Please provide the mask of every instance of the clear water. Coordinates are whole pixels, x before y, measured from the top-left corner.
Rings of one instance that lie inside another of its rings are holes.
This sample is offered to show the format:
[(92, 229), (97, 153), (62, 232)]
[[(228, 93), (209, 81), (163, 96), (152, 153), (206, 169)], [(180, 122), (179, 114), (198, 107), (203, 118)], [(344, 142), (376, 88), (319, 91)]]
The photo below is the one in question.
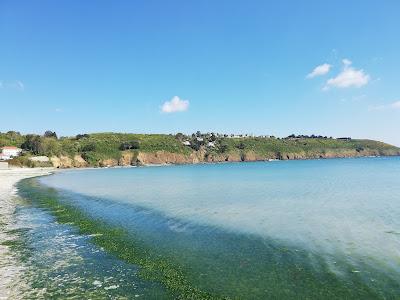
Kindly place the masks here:
[(364, 158), (360, 159), (347, 159), (194, 165), (121, 169), (73, 170), (38, 179), (42, 185), (56, 189), (61, 200), (74, 206), (91, 218), (105, 222), (111, 227), (122, 228), (132, 234), (132, 239), (139, 239), (147, 248), (181, 268), (192, 285), (215, 295), (246, 299), (263, 299), (267, 297), (290, 298), (339, 298), (382, 299), (400, 297), (400, 158)]
[(163, 287), (156, 283), (144, 281), (138, 277), (138, 267), (117, 259), (100, 248), (90, 243), (91, 236), (81, 236), (73, 226), (59, 224), (46, 210), (39, 209), (25, 202), (19, 204), (14, 216), (14, 222), (8, 225), (10, 238), (12, 238), (11, 248), (20, 269), (10, 288), (11, 292), (10, 299), (117, 299), (136, 298), (150, 297), (156, 299), (160, 299), (167, 295)]

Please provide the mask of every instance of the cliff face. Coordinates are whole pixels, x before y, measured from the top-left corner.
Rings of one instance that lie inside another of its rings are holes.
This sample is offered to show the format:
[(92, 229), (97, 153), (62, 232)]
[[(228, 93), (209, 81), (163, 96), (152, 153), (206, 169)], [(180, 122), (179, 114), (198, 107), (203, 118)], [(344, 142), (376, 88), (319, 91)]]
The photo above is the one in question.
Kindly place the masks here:
[[(101, 167), (125, 166), (159, 164), (192, 164), (208, 162), (218, 162), (265, 161), (273, 159), (284, 160), (314, 159), (327, 158), (344, 158), (355, 157), (378, 156), (391, 156), (400, 155), (400, 151), (392, 150), (383, 151), (373, 150), (364, 150), (360, 151), (349, 149), (328, 150), (321, 152), (307, 153), (303, 151), (294, 153), (287, 152), (281, 153), (267, 153), (263, 155), (252, 151), (238, 151), (221, 154), (209, 153), (202, 149), (186, 155), (179, 153), (173, 153), (165, 151), (147, 152), (141, 152), (135, 153), (128, 151), (121, 152), (121, 157), (118, 159), (111, 158), (100, 160), (96, 166)], [(79, 168), (90, 166), (80, 155), (76, 155), (72, 158), (67, 156), (51, 157), (50, 160), (55, 168)]]
[(77, 168), (88, 167), (88, 163), (79, 155), (76, 155), (72, 158), (71, 158), (67, 156), (58, 156), (60, 157), (55, 156), (51, 157), (50, 160), (54, 167), (59, 168), (70, 168), (75, 167)]
[[(152, 164), (192, 164), (206, 162), (229, 162), (252, 161), (266, 161), (272, 159), (284, 160), (305, 159), (334, 158), (364, 157), (369, 156), (389, 156), (400, 155), (400, 151), (398, 152), (391, 151), (385, 152), (374, 150), (365, 150), (361, 151), (351, 150), (344, 150), (342, 151), (327, 151), (325, 152), (308, 154), (304, 152), (296, 153), (269, 153), (265, 155), (258, 154), (252, 151), (235, 152), (224, 154), (208, 154), (204, 151), (200, 151), (194, 152), (189, 155), (178, 154), (161, 151), (153, 153), (148, 153), (140, 152), (137, 157), (137, 164), (141, 165)], [(132, 161), (128, 161), (127, 164), (122, 163), (121, 165), (133, 165)]]

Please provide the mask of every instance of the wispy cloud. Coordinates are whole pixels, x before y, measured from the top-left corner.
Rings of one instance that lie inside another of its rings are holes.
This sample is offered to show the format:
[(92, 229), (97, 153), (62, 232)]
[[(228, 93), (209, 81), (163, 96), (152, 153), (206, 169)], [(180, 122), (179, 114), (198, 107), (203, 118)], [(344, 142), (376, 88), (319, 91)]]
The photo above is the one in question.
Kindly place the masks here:
[(376, 111), (393, 110), (399, 110), (400, 112), (400, 100), (387, 104), (371, 106), (369, 108), (370, 111)]
[(361, 87), (367, 84), (370, 80), (370, 76), (364, 72), (364, 70), (351, 67), (352, 63), (349, 59), (343, 59), (342, 62), (344, 66), (342, 72), (335, 77), (328, 80), (323, 90), (327, 90), (331, 87), (343, 88), (356, 87)]
[(19, 80), (15, 80), (9, 81), (0, 80), (0, 89), (11, 89), (23, 91), (25, 88), (24, 84)]
[(348, 59), (343, 59), (342, 62), (344, 65), (345, 66), (347, 67), (351, 65), (352, 63), (353, 62)]
[(323, 64), (318, 66), (314, 68), (312, 72), (307, 75), (306, 78), (313, 78), (319, 76), (321, 76), (327, 74), (330, 70), (332, 66), (329, 64), (325, 63)]
[(164, 103), (161, 108), (161, 111), (165, 113), (170, 113), (187, 111), (189, 107), (189, 101), (180, 99), (178, 96), (175, 96), (169, 101), (164, 102)]
[(359, 102), (367, 98), (367, 95), (366, 94), (363, 94), (359, 95), (353, 96), (349, 98), (341, 98), (340, 101), (343, 102)]

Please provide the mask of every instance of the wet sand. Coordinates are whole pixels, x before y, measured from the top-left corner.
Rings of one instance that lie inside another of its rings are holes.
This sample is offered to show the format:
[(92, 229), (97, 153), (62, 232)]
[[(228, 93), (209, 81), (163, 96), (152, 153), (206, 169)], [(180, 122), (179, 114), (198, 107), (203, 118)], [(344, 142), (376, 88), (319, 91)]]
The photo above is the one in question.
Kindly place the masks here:
[(54, 170), (53, 168), (14, 168), (10, 169), (0, 170), (0, 242), (1, 240), (0, 249), (0, 299), (13, 299), (12, 284), (18, 281), (17, 279), (23, 271), (16, 261), (15, 257), (10, 249), (10, 247), (5, 244), (12, 241), (13, 237), (6, 233), (12, 228), (12, 220), (16, 205), (16, 191), (15, 184), (22, 179), (32, 177), (51, 174)]

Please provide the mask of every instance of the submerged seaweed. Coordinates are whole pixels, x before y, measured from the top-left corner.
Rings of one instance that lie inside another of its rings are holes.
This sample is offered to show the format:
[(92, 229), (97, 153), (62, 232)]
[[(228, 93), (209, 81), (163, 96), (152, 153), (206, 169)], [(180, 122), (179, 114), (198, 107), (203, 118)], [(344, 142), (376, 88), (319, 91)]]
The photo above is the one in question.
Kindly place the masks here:
[[(173, 292), (176, 298), (183, 299), (227, 299), (229, 298), (211, 294), (192, 286), (179, 267), (170, 263), (161, 257), (157, 257), (144, 247), (131, 238), (126, 231), (120, 228), (114, 228), (99, 220), (95, 220), (91, 219), (82, 212), (74, 207), (58, 201), (57, 196), (57, 191), (53, 189), (40, 187), (34, 179), (26, 179), (19, 184), (19, 188), (23, 197), (30, 200), (35, 204), (44, 209), (48, 210), (56, 217), (57, 221), (63, 224), (71, 224), (75, 226), (79, 229), (79, 233), (85, 235), (91, 235), (93, 243), (127, 262), (135, 264), (141, 267), (140, 274), (144, 279), (160, 282)], [(33, 186), (36, 188), (28, 188)]]
[[(37, 206), (55, 216), (58, 222), (72, 225), (79, 229), (79, 233), (89, 237), (94, 244), (124, 261), (139, 266), (140, 276), (147, 280), (161, 282), (172, 294), (171, 298), (186, 299), (220, 299), (237, 298), (262, 299), (266, 297), (284, 299), (302, 298), (315, 299), (376, 299), (394, 298), (400, 293), (399, 282), (374, 271), (361, 261), (357, 267), (335, 256), (330, 262), (313, 253), (292, 245), (261, 239), (255, 236), (231, 234), (215, 229), (205, 235), (200, 235), (194, 239), (189, 239), (188, 243), (196, 242), (196, 246), (185, 247), (181, 246), (182, 253), (169, 253), (163, 246), (158, 247), (145, 242), (140, 233), (95, 217), (63, 198), (59, 191), (39, 184), (36, 179), (27, 179), (19, 183), (20, 194)], [(171, 244), (180, 242), (182, 228), (180, 224), (171, 226), (176, 234), (171, 236)], [(230, 257), (229, 252), (237, 254)]]

